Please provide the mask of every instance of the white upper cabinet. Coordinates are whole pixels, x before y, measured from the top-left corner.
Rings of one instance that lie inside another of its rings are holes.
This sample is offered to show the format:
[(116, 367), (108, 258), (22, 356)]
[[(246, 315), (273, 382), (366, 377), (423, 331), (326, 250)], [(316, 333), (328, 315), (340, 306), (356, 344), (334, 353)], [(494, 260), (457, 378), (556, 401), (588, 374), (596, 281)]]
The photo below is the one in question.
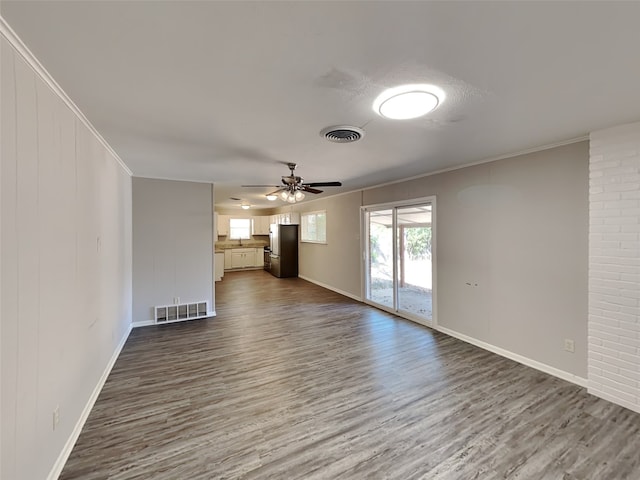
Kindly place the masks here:
[(300, 224), (300, 214), (297, 212), (290, 212), (286, 213), (283, 213), (270, 216), (270, 224)]
[(271, 220), (269, 216), (253, 216), (252, 219), (252, 235), (269, 235), (269, 228)]
[(217, 218), (217, 232), (218, 236), (228, 236), (229, 234), (229, 222), (230, 216), (228, 215), (218, 215)]

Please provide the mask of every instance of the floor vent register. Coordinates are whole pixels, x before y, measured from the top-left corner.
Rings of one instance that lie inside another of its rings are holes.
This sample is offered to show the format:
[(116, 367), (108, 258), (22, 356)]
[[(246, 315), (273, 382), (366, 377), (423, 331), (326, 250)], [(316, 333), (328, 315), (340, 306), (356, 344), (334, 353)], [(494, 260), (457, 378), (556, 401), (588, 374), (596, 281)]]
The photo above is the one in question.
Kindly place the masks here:
[(190, 303), (159, 306), (154, 307), (155, 315), (155, 323), (160, 324), (197, 319), (207, 317), (208, 307), (208, 301), (202, 301), (200, 302)]

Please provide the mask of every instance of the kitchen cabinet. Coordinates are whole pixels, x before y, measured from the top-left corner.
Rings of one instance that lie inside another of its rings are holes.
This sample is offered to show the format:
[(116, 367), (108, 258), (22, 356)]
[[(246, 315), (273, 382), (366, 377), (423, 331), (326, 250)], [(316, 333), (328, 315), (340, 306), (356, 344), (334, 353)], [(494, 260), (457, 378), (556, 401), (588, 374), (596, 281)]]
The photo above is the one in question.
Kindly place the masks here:
[(270, 216), (253, 216), (252, 219), (252, 235), (269, 235), (270, 220)]
[(220, 253), (216, 252), (214, 255), (214, 265), (215, 281), (221, 281), (224, 275), (224, 269), (225, 265), (224, 258), (224, 253)]
[(228, 236), (229, 234), (229, 222), (230, 216), (228, 215), (218, 215), (217, 222), (217, 232), (218, 236)]
[(262, 268), (264, 265), (264, 250), (262, 247), (258, 248), (252, 247), (246, 247), (242, 248), (235, 248), (225, 249), (224, 254), (224, 270), (250, 268)]
[(262, 268), (264, 265), (264, 248), (256, 248), (255, 251), (255, 262), (254, 266)]
[(271, 216), (271, 223), (280, 224), (300, 224), (300, 212), (289, 212), (285, 213), (278, 214)]
[(235, 249), (231, 249), (231, 269), (241, 268), (254, 267), (256, 262), (256, 248), (247, 248), (237, 249), (233, 248)]

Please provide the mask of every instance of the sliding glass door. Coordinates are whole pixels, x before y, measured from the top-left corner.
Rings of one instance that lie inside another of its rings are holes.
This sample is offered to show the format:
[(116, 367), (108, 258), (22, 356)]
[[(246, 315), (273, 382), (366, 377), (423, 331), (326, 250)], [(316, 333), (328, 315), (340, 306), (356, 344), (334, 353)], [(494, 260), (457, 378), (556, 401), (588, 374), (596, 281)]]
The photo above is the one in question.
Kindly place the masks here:
[(369, 225), (369, 270), (369, 295), (368, 300), (389, 308), (394, 308), (394, 268), (393, 231), (392, 226), (393, 210), (385, 209), (368, 213)]
[(365, 248), (365, 297), (367, 302), (421, 323), (431, 324), (433, 317), (433, 218), (434, 198), (416, 204), (369, 207), (363, 208)]

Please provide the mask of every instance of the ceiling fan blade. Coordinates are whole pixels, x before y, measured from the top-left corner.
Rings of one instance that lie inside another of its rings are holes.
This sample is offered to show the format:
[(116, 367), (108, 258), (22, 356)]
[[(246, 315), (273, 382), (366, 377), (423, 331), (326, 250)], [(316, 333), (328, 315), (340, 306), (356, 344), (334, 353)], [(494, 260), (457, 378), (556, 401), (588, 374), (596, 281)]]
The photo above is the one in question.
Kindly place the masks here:
[(302, 184), (305, 186), (316, 187), (338, 187), (342, 186), (342, 183), (337, 181), (333, 181), (335, 182), (320, 182), (306, 183)]
[(267, 196), (273, 195), (277, 195), (284, 190), (286, 189), (284, 188), (278, 188), (278, 189), (274, 191), (267, 194)]
[(302, 185), (301, 188), (301, 190), (307, 192), (315, 194), (318, 194), (324, 192), (321, 190), (319, 190), (311, 187), (307, 185)]
[(280, 186), (274, 185), (241, 185), (241, 187), (266, 187), (277, 188)]

